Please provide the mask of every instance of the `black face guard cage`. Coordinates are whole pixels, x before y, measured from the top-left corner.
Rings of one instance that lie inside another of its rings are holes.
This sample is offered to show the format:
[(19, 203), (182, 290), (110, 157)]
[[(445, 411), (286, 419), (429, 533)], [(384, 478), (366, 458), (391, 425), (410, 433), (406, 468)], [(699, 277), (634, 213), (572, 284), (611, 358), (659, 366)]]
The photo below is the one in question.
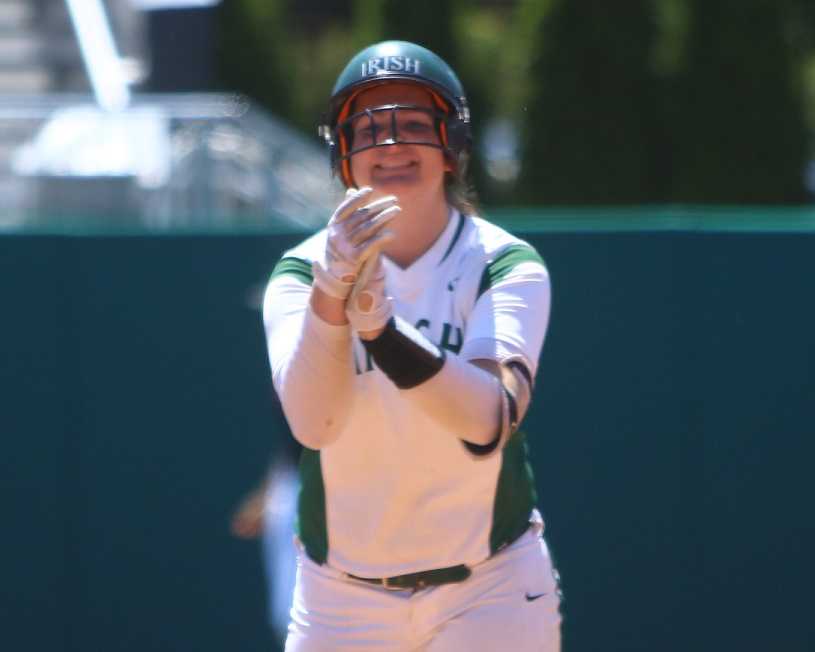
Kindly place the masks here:
[[(443, 150), (448, 156), (455, 157), (455, 153), (448, 145), (448, 115), (441, 111), (423, 106), (398, 104), (390, 104), (364, 110), (351, 115), (332, 130), (328, 125), (321, 126), (320, 133), (330, 146), (334, 148), (337, 162), (346, 160), (356, 154), (373, 148), (397, 144), (418, 145), (432, 147)], [(417, 111), (429, 115), (433, 120), (433, 127), (439, 142), (429, 142), (425, 140), (413, 140), (401, 138), (397, 124), (397, 113), (401, 110)], [(357, 148), (353, 147), (355, 122), (368, 117), (372, 143)], [(373, 115), (390, 111), (389, 129), (376, 124)], [(380, 132), (389, 130), (390, 137), (379, 141)]]

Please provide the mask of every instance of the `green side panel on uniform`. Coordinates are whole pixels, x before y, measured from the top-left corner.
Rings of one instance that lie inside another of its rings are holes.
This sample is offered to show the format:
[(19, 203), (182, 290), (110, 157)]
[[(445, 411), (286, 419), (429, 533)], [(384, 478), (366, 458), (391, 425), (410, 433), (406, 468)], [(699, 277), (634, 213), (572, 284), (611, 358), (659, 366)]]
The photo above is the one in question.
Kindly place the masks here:
[(544, 261), (535, 249), (525, 244), (514, 244), (504, 250), (493, 260), (488, 263), (482, 275), (477, 294), (477, 298), (507, 276), (517, 265), (526, 262), (536, 262), (543, 265)]
[(510, 437), (502, 452), (502, 464), (499, 474), (493, 511), (493, 520), (490, 536), (490, 553), (494, 554), (506, 545), (518, 538), (529, 526), (529, 516), (537, 500), (532, 470), (528, 460), (528, 449), (525, 435), (521, 430)]
[(301, 455), (299, 466), (299, 472), (301, 486), (298, 501), (296, 531), (310, 558), (317, 563), (323, 564), (327, 561), (328, 545), (325, 492), (319, 451), (304, 448)]
[(276, 265), (272, 272), (270, 280), (280, 276), (287, 275), (293, 276), (308, 285), (311, 285), (313, 281), (313, 276), (310, 262), (303, 259), (292, 257), (283, 257)]

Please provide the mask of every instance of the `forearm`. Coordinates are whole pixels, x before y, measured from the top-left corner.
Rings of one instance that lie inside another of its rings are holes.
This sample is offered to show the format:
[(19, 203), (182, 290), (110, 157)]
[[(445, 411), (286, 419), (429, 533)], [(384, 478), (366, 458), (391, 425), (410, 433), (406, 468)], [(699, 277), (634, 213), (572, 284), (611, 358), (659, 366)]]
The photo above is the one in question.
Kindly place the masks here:
[(501, 384), (493, 374), (449, 352), (440, 371), (428, 380), (412, 388), (402, 391), (405, 399), (414, 403), (457, 438), (482, 446), (492, 443), (499, 436), (502, 424)]
[(501, 434), (504, 421), (503, 389), (497, 375), (451, 353), (445, 353), (404, 320), (395, 317), (390, 319), (378, 337), (364, 340), (364, 345), (381, 371), (402, 391), (402, 396), (440, 424), (454, 436), (472, 444), (483, 445), (495, 442)]
[(335, 441), (339, 436), (347, 420), (350, 409), (352, 385), (354, 379), (351, 346), (350, 326), (333, 324), (321, 319), (310, 306), (305, 312), (301, 329), (295, 345), (280, 368), (274, 371), (275, 386), (280, 396), (284, 413), (295, 438), (307, 448), (319, 449)]

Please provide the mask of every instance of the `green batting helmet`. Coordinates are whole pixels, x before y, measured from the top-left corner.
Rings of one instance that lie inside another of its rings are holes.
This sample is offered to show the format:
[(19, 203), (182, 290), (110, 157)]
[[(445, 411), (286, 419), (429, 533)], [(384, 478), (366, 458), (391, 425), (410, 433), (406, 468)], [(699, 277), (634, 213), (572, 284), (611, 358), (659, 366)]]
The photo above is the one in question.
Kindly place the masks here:
[[(450, 66), (438, 56), (426, 48), (410, 42), (393, 40), (374, 44), (357, 53), (349, 62), (339, 76), (332, 91), (328, 110), (318, 130), (329, 146), (332, 170), (339, 175), (347, 186), (354, 185), (350, 170), (349, 157), (364, 148), (354, 149), (349, 126), (356, 115), (349, 115), (352, 101), (360, 91), (371, 86), (395, 81), (419, 84), (430, 91), (438, 110), (433, 111), (440, 144), (416, 143), (441, 148), (454, 165), (458, 166), (461, 155), (469, 152), (471, 145), (470, 114), (462, 84)], [(370, 146), (384, 146), (398, 142), (411, 142), (397, 139), (395, 133), (392, 139)], [(390, 105), (373, 110), (397, 110), (404, 107)]]

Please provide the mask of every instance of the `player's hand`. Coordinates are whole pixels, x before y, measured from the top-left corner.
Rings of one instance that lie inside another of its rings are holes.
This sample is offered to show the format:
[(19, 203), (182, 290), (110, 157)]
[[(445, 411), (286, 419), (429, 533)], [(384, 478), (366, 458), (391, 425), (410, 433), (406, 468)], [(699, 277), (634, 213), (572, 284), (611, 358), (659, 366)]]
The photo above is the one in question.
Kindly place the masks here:
[(372, 188), (365, 187), (360, 189), (349, 189), (344, 200), (336, 209), (327, 226), (327, 236), (325, 258), (325, 266), (316, 261), (312, 267), (316, 284), (323, 292), (337, 299), (346, 300), (351, 292), (365, 261), (378, 252), (394, 235), (383, 227), (401, 211), (395, 196), (387, 196), (365, 204), (372, 192)]
[(233, 514), (230, 525), (230, 529), (233, 535), (239, 538), (248, 539), (256, 538), (261, 534), (263, 527), (265, 504), (265, 496), (263, 490), (256, 490), (248, 495), (242, 502)]
[(392, 302), (391, 298), (387, 296), (385, 289), (385, 272), (382, 260), (382, 255), (378, 250), (366, 266), (370, 265), (368, 273), (361, 276), (346, 305), (346, 315), (351, 325), (359, 334), (362, 339), (373, 339), (381, 333), (393, 313)]

